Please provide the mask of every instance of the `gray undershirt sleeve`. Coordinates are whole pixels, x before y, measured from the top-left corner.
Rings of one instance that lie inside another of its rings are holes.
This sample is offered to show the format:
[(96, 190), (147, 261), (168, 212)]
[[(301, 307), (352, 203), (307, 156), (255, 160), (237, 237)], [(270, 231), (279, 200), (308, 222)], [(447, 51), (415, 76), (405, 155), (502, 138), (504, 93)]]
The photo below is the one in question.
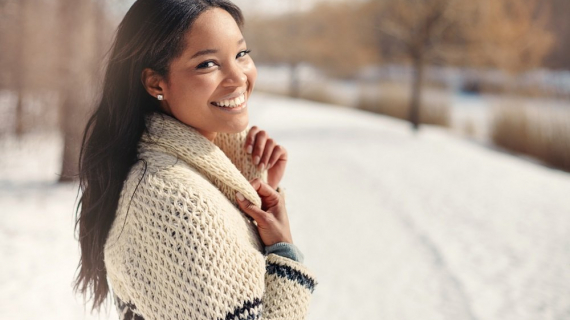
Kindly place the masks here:
[(300, 250), (293, 244), (288, 243), (284, 242), (280, 242), (269, 246), (265, 246), (265, 254), (268, 255), (272, 253), (284, 257), (289, 258), (293, 260), (298, 262), (303, 263), (304, 257)]

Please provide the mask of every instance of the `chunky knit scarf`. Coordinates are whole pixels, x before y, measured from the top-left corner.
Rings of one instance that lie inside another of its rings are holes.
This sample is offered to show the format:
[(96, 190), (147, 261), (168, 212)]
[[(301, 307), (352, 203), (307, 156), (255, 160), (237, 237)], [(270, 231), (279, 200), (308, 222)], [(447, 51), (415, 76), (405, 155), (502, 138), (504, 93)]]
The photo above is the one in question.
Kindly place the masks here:
[(238, 209), (234, 194), (238, 191), (255, 204), (260, 206), (260, 199), (247, 180), (257, 177), (266, 180), (266, 172), (259, 172), (243, 148), (247, 131), (237, 134), (218, 134), (213, 143), (192, 128), (166, 115), (154, 114), (147, 118), (148, 132), (144, 133), (139, 144), (139, 162), (132, 167), (123, 187), (115, 219), (105, 245), (104, 256), (109, 281), (117, 309), (122, 319), (194, 319), (199, 320), (236, 319), (304, 319), (307, 313), (310, 297), (317, 282), (311, 272), (299, 262), (273, 254), (263, 255), (263, 247), (254, 222)]

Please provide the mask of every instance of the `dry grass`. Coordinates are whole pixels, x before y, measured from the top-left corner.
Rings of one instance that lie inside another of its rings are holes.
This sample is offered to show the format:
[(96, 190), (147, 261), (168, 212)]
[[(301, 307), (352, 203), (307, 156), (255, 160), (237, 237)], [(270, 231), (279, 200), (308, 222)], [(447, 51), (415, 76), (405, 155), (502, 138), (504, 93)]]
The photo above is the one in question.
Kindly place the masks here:
[(288, 96), (288, 90), (286, 87), (274, 86), (265, 86), (262, 84), (256, 84), (255, 88), (255, 92), (260, 92), (278, 95), (287, 96)]
[[(301, 86), (299, 92), (299, 96), (296, 98), (302, 99), (324, 103), (334, 105), (344, 105), (333, 93), (326, 83), (317, 85), (313, 84), (306, 84)], [(290, 91), (288, 87), (268, 86), (258, 85), (256, 87), (256, 91), (279, 95), (290, 97), (292, 97)]]
[(315, 85), (311, 86), (308, 86), (300, 89), (300, 98), (303, 99), (335, 105), (340, 105), (339, 101), (329, 92), (325, 86), (321, 85), (316, 86)]
[[(409, 120), (409, 115), (410, 93), (408, 87), (397, 84), (382, 84), (379, 90), (375, 90), (371, 92), (362, 91), (358, 105), (359, 109), (389, 116), (404, 120)], [(427, 124), (436, 125), (444, 127), (450, 127), (451, 119), (451, 106), (446, 100), (440, 99), (423, 99), (420, 108), (420, 124)]]
[(570, 171), (570, 110), (561, 108), (530, 106), (513, 103), (504, 103), (493, 107), (491, 129), (491, 138), (495, 144), (513, 151), (530, 155), (555, 167)]
[(468, 119), (464, 121), (463, 126), (463, 134), (468, 137), (473, 138), (475, 138), (477, 135), (477, 131), (476, 126), (473, 119)]

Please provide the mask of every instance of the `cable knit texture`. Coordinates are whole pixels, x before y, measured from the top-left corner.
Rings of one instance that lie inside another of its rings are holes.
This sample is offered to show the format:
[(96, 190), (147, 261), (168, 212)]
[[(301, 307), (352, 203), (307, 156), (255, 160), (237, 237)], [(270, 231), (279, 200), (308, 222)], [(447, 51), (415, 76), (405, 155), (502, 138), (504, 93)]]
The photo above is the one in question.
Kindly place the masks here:
[(239, 192), (259, 207), (261, 200), (247, 180), (257, 177), (266, 181), (266, 172), (258, 171), (243, 147), (248, 130), (237, 134), (218, 134), (213, 143), (192, 128), (166, 115), (154, 114), (147, 118), (148, 132), (144, 133), (138, 147), (140, 161), (133, 165), (124, 184), (115, 218), (105, 245), (104, 258), (115, 304), (121, 319), (190, 319), (194, 320), (241, 319), (305, 319), (311, 294), (316, 284), (315, 277), (302, 263), (275, 254), (263, 255), (264, 247), (254, 222), (237, 207), (234, 193)]

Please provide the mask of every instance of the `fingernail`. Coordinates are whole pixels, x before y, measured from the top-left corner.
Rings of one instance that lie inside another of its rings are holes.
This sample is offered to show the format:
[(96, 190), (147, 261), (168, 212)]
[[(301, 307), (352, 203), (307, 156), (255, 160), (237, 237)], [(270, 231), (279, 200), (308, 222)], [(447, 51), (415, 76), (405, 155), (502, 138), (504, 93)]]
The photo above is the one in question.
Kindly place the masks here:
[(265, 168), (265, 164), (261, 164), (260, 170), (263, 171)]
[(256, 156), (255, 158), (254, 156), (254, 164), (257, 165), (259, 164), (260, 160), (260, 156)]
[(243, 195), (239, 192), (236, 193), (236, 197), (237, 197), (239, 201), (244, 201), (245, 199)]
[(250, 154), (252, 153), (253, 148), (250, 144), (247, 148), (247, 153)]

